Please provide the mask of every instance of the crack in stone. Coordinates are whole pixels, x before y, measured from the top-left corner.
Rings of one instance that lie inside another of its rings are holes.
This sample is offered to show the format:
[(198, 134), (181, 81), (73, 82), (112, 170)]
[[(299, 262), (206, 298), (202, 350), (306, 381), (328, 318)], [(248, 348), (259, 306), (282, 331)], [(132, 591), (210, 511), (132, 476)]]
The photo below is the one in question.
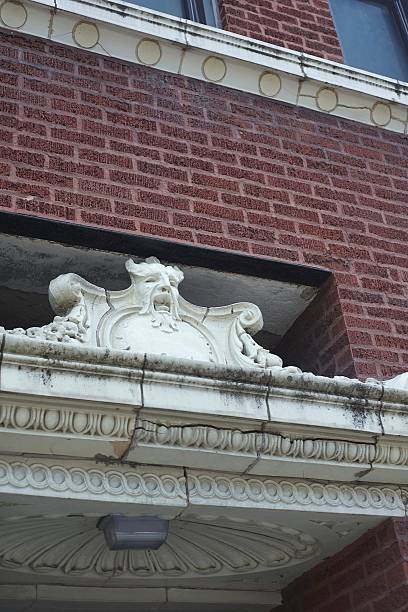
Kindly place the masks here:
[(2, 388), (1, 378), (2, 370), (2, 365), (4, 353), (5, 342), (6, 338), (6, 334), (4, 333), (3, 333), (1, 342), (0, 351), (0, 391)]
[(125, 462), (131, 450), (137, 446), (137, 438), (136, 440), (137, 427), (139, 420), (140, 411), (144, 409), (144, 388), (145, 372), (147, 359), (147, 355), (145, 352), (142, 365), (142, 370), (140, 382), (140, 406), (135, 409), (135, 424), (130, 440), (129, 444), (127, 448), (121, 456), (119, 460), (121, 463)]

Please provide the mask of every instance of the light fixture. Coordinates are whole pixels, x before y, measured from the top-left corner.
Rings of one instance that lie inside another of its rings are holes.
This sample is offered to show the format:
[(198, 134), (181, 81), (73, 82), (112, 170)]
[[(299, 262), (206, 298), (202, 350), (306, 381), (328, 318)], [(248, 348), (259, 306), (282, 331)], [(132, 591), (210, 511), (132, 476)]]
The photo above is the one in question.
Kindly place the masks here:
[(103, 531), (107, 545), (110, 550), (124, 550), (137, 549), (141, 550), (150, 549), (158, 549), (166, 540), (168, 533), (169, 521), (153, 516), (129, 517), (118, 514), (113, 514), (104, 517), (98, 522), (97, 527)]

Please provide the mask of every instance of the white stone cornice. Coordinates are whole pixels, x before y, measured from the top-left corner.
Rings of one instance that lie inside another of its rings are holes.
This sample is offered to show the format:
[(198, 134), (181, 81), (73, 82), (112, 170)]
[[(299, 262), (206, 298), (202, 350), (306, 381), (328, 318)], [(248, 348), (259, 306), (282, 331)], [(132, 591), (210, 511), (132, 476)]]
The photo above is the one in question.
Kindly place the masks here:
[(192, 422), (183, 422), (179, 417), (177, 425), (168, 425), (141, 419), (137, 421), (131, 449), (127, 456), (134, 461), (151, 462), (167, 462), (172, 465), (183, 465), (187, 463), (192, 467), (211, 467), (216, 456), (218, 464), (230, 465), (232, 471), (255, 475), (282, 475), (307, 478), (316, 477), (332, 480), (339, 478), (346, 481), (389, 482), (405, 482), (408, 471), (408, 444), (402, 441), (386, 442), (374, 438), (371, 442), (356, 439), (343, 440), (330, 438), (330, 432), (322, 433), (320, 437), (307, 437), (307, 433), (294, 432), (284, 435), (268, 431), (267, 425), (257, 431), (217, 427), (215, 423), (206, 425)]
[(0, 8), (0, 21), (4, 27), (130, 62), (143, 64), (174, 74), (179, 74), (296, 105), (401, 133), (407, 133), (408, 85), (404, 83), (347, 66), (224, 31), (159, 13), (124, 2), (117, 3), (106, 0), (25, 0), (21, 2), (6, 0)]
[(404, 500), (408, 495), (407, 487), (356, 485), (337, 482), (327, 483), (319, 481), (255, 477), (239, 477), (221, 473), (148, 466), (135, 467), (125, 466), (99, 466), (89, 463), (45, 460), (37, 461), (21, 458), (3, 457), (0, 461), (0, 494), (12, 494), (44, 497), (90, 501), (114, 502), (118, 505), (135, 504), (166, 508), (207, 507), (223, 509), (227, 507), (284, 510), (301, 510), (382, 516), (403, 516), (405, 511)]
[(393, 436), (402, 440), (408, 435), (408, 424), (406, 418), (408, 395), (406, 390), (387, 387), (377, 381), (366, 383), (341, 377), (330, 378), (282, 369), (273, 370), (249, 369), (155, 355), (141, 355), (124, 351), (50, 342), (5, 334), (0, 375), (0, 390), (4, 395), (4, 404), (16, 403), (23, 389), (26, 399), (67, 401), (84, 409), (83, 402), (101, 402), (105, 408), (121, 407), (161, 411), (167, 414), (194, 414), (203, 417), (247, 419), (247, 424), (243, 428), (253, 429), (250, 424), (270, 423), (282, 430), (293, 428), (299, 429), (314, 427), (314, 438), (320, 430), (337, 432), (336, 437), (345, 437), (340, 432), (357, 432), (372, 441), (373, 436)]
[(192, 473), (188, 475), (189, 499), (191, 504), (206, 504), (220, 506), (252, 506), (279, 509), (286, 509), (295, 508), (299, 510), (334, 512), (352, 512), (364, 514), (385, 514), (391, 516), (402, 516), (406, 512), (403, 500), (407, 497), (408, 491), (394, 487), (355, 485), (340, 483), (329, 483), (302, 481), (269, 479), (265, 478), (233, 477), (203, 473)]
[(7, 494), (16, 493), (46, 497), (68, 498), (78, 500), (109, 501), (123, 504), (136, 503), (143, 505), (154, 505), (182, 507), (186, 506), (186, 497), (185, 480), (181, 470), (167, 469), (165, 473), (157, 468), (139, 470), (131, 469), (127, 466), (97, 467), (93, 464), (85, 462), (57, 463), (50, 460), (36, 462), (19, 458), (15, 460), (3, 457), (0, 461), (0, 493)]

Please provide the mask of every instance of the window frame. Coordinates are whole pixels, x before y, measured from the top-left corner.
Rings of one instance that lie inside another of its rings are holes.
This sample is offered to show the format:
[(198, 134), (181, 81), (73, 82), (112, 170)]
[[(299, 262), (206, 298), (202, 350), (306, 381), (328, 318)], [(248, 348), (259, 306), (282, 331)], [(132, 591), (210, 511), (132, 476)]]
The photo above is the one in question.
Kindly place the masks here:
[(408, 4), (407, 0), (382, 0), (386, 4), (390, 5), (396, 19), (396, 21), (400, 29), (405, 43), (408, 50)]
[[(214, 27), (220, 27), (220, 19), (217, 0), (181, 0), (181, 3), (185, 17), (179, 15), (179, 18), (183, 18), (204, 25), (208, 25), (205, 19), (205, 12), (204, 3), (209, 4), (214, 17)], [(138, 1), (142, 3), (138, 6), (150, 8), (148, 5), (142, 5), (143, 0), (129, 0), (133, 3), (131, 4), (138, 4)], [(159, 11), (165, 13), (165, 11)]]
[[(205, 16), (205, 11), (203, 3), (206, 0), (183, 0), (185, 7), (187, 18), (193, 21), (206, 25)], [(217, 2), (214, 0), (209, 0), (213, 11), (215, 23), (219, 26), (218, 11)]]
[[(407, 54), (407, 65), (408, 63), (408, 0), (372, 0), (375, 2), (387, 8), (394, 19), (396, 27), (400, 34)], [(344, 58), (346, 54), (343, 39), (337, 27), (334, 8), (332, 7), (331, 0), (328, 0), (333, 21), (336, 31), (338, 40), (340, 44)], [(382, 73), (377, 73), (388, 78), (395, 78)], [(360, 67), (360, 69), (372, 71), (367, 68)]]

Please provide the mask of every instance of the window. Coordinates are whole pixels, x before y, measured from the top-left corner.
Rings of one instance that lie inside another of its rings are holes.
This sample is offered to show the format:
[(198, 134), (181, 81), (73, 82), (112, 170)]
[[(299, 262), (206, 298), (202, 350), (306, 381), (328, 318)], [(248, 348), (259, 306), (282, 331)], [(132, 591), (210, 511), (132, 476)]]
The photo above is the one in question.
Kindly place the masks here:
[(133, 3), (165, 13), (195, 21), (201, 23), (216, 27), (218, 25), (217, 10), (215, 0), (131, 0), (127, 0)]
[(408, 81), (408, 29), (407, 12), (408, 4), (407, 0), (329, 0), (335, 24), (341, 44), (345, 61), (349, 65), (404, 81)]

